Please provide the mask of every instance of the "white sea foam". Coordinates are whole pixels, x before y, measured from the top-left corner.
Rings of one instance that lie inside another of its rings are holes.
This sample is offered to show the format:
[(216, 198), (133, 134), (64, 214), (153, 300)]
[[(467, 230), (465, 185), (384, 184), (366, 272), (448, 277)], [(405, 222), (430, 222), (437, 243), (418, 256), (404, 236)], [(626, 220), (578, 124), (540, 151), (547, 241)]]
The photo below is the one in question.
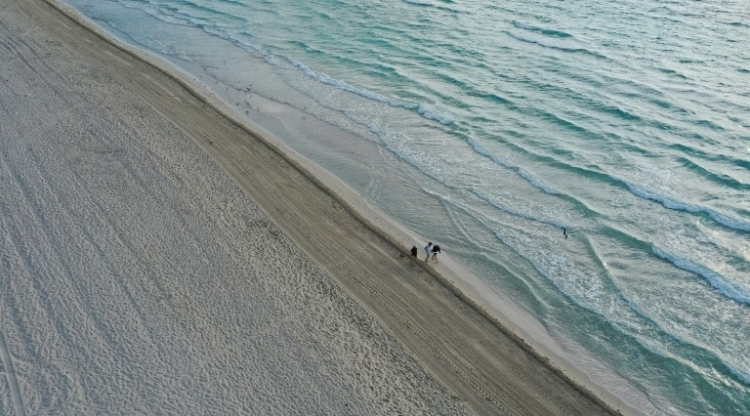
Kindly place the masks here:
[(488, 151), (475, 140), (470, 138), (467, 141), (476, 152), (490, 159), (497, 164), (510, 169), (515, 170), (518, 174), (520, 176), (533, 186), (552, 196), (558, 193), (551, 187), (523, 168), (513, 165), (505, 161)]
[(389, 98), (383, 95), (363, 89), (355, 87), (342, 81), (333, 78), (323, 73), (318, 73), (314, 71), (306, 65), (298, 61), (293, 60), (289, 61), (309, 77), (319, 82), (363, 97), (375, 101), (388, 104), (394, 107), (401, 107), (409, 109), (415, 108), (416, 105)]
[(694, 213), (705, 213), (716, 222), (726, 227), (742, 231), (750, 231), (750, 223), (719, 213), (711, 209), (697, 205), (679, 201), (671, 198), (645, 189), (629, 182), (624, 182), (633, 194), (642, 198), (649, 199), (660, 203), (667, 208), (675, 210), (679, 210)]
[(727, 297), (741, 303), (750, 305), (750, 290), (736, 283), (734, 283), (712, 270), (704, 266), (695, 263), (687, 259), (681, 258), (653, 245), (652, 249), (654, 254), (664, 259), (669, 261), (677, 267), (701, 276), (713, 287)]
[(472, 193), (489, 204), (493, 207), (512, 215), (532, 221), (552, 226), (558, 228), (565, 227), (561, 223), (551, 220), (537, 217), (513, 208), (503, 203), (481, 191), (476, 189), (472, 189)]
[(445, 125), (453, 123), (453, 115), (448, 112), (440, 112), (428, 109), (424, 106), (406, 102), (388, 97), (378, 93), (354, 86), (323, 73), (316, 72), (304, 63), (294, 60), (289, 62), (300, 70), (311, 79), (334, 88), (352, 93), (370, 100), (387, 104), (393, 107), (399, 107), (411, 110), (416, 109), (417, 113), (429, 120), (433, 120)]
[(517, 169), (519, 175), (521, 176), (534, 186), (548, 194), (554, 195), (558, 193), (549, 186), (535, 176), (529, 172), (522, 168)]
[(447, 112), (442, 113), (434, 111), (430, 111), (421, 105), (418, 108), (418, 113), (424, 117), (431, 120), (435, 120), (439, 122), (444, 125), (452, 124), (453, 120), (453, 115)]

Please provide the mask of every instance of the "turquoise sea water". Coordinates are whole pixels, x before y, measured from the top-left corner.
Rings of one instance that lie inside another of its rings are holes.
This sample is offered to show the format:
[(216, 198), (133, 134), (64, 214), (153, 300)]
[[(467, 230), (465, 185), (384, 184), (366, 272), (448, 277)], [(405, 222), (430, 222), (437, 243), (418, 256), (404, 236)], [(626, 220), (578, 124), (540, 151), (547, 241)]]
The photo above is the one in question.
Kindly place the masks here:
[[(750, 7), (742, 0), (693, 1), (599, 0), (561, 1), (341, 0), (68, 0), (70, 4), (127, 42), (158, 54), (200, 78), (239, 110), (342, 179), (411, 229), (432, 240), (489, 284), (532, 313), (590, 379), (648, 414), (703, 415), (750, 415), (750, 68)], [(296, 111), (277, 110), (272, 103), (282, 103)]]

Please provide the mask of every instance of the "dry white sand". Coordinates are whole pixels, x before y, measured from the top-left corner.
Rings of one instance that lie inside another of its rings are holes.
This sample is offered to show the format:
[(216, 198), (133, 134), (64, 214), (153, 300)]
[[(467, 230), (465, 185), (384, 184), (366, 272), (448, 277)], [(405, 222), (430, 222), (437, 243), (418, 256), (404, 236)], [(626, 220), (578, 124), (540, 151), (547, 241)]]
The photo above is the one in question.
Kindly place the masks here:
[(524, 415), (613, 414), (604, 402), (575, 384), (451, 288), (433, 270), (402, 256), (392, 238), (379, 232), (300, 165), (228, 119), (182, 85), (150, 65), (118, 49), (40, 0), (6, 0), (0, 7), (0, 415), (121, 414), (363, 414), (509, 414)]

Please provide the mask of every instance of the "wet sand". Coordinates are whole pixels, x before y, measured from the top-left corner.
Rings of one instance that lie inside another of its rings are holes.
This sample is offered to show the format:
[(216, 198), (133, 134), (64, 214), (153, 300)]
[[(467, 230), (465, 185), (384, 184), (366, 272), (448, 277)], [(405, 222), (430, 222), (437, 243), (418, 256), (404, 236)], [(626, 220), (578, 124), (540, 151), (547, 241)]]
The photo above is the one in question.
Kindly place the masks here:
[(181, 75), (160, 71), (165, 64), (88, 30), (85, 23), (41, 0), (8, 0), (0, 9), (0, 185), (0, 359), (0, 414), (321, 414), (413, 414), (594, 415), (633, 413), (612, 397), (600, 398), (575, 381), (459, 291), (433, 267), (411, 260), (394, 227), (338, 182), (247, 121), (235, 118), (214, 96)]

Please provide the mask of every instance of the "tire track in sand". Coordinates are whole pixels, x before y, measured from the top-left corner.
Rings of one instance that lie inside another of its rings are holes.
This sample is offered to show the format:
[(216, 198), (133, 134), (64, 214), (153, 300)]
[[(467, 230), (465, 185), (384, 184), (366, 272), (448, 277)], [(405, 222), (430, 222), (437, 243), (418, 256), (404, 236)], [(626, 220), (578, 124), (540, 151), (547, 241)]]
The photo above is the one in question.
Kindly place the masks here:
[(17, 416), (25, 416), (25, 409), (24, 409), (19, 387), (15, 374), (9, 350), (8, 350), (2, 326), (1, 327), (2, 321), (0, 318), (0, 360), (2, 363), (5, 370), (4, 373), (8, 383), (13, 407)]

